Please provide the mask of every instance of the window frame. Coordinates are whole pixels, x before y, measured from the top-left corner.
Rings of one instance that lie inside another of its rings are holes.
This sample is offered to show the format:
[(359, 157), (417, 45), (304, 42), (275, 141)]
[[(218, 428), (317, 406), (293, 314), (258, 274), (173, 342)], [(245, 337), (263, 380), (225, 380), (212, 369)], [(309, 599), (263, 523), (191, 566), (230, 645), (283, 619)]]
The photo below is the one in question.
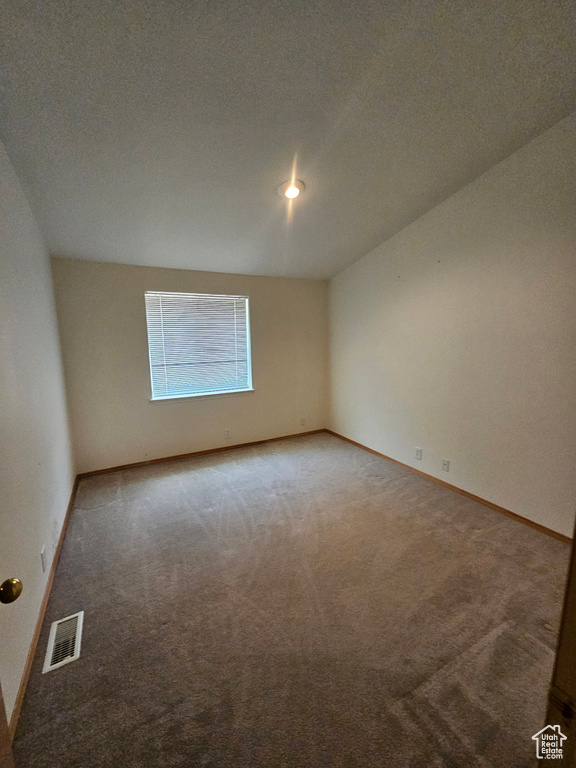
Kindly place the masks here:
[[(151, 403), (176, 401), (184, 399), (220, 396), (226, 397), (254, 392), (252, 366), (252, 355), (250, 309), (250, 300), (248, 295), (232, 294), (203, 293), (186, 291), (173, 291), (145, 290), (144, 295), (146, 334), (146, 340), (148, 351), (148, 373), (150, 385), (150, 396), (149, 400)], [(191, 393), (154, 396), (153, 387), (152, 361), (150, 343), (148, 319), (146, 308), (146, 298), (147, 294), (178, 294), (190, 296), (206, 296), (230, 299), (243, 299), (246, 303), (246, 346), (248, 377), (249, 387), (226, 390), (206, 391)]]

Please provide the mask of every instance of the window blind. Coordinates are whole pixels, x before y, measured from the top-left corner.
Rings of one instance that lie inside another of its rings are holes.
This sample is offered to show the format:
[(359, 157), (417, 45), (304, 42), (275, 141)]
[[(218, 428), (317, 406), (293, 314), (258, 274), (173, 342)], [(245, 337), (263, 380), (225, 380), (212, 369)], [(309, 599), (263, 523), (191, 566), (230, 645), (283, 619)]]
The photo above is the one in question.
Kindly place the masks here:
[(152, 393), (152, 399), (161, 399), (239, 391), (251, 389), (251, 371), (248, 297), (221, 295), (157, 292), (146, 292), (145, 297)]

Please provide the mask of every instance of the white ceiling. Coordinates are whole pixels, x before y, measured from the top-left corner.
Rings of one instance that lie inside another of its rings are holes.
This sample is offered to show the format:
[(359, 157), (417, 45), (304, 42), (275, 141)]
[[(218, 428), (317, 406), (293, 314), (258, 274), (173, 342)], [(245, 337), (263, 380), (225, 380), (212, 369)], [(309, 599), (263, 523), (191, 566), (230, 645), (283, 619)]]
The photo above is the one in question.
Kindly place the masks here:
[[(97, 0), (0, 0), (0, 135), (27, 191), (52, 254), (137, 264), (244, 273), (331, 277), (573, 110), (576, 102), (576, 4), (571, 0), (410, 0)], [(289, 177), (294, 154), (307, 190), (294, 206), (294, 217), (288, 225), (285, 205), (275, 190)]]

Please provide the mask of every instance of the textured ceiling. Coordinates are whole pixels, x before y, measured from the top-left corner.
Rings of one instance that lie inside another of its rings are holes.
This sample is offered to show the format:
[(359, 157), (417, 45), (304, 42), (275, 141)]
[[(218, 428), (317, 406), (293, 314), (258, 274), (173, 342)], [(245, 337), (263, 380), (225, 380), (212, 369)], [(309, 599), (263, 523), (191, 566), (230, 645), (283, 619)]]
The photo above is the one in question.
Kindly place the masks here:
[[(573, 110), (576, 102), (576, 4), (571, 0), (370, 1), (364, 0), (204, 0), (0, 0), (0, 136), (27, 190), (50, 251), (58, 255), (139, 264), (244, 273), (331, 277)], [(307, 191), (294, 205), (292, 221), (275, 189), (289, 176), (294, 154)]]

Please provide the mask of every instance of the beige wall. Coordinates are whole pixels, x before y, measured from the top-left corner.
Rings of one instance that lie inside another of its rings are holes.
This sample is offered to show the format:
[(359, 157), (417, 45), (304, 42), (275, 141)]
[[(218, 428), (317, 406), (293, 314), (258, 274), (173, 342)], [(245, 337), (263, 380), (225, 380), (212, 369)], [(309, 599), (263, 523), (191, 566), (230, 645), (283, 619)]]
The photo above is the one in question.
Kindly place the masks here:
[(0, 581), (15, 576), (24, 582), (24, 591), (19, 600), (11, 605), (0, 605), (0, 677), (8, 715), (11, 714), (38, 616), (48, 575), (42, 571), (40, 555), (44, 543), (51, 561), (64, 518), (73, 482), (63, 380), (48, 258), (27, 202), (3, 149), (0, 144), (0, 539)]
[[(320, 281), (248, 276), (118, 265), (57, 258), (52, 261), (77, 467), (81, 472), (150, 459), (301, 432), (327, 426), (327, 282)], [(151, 402), (144, 296), (146, 290), (243, 294), (250, 296), (253, 378), (255, 392)], [(225, 429), (231, 429), (231, 438), (225, 439)]]
[[(340, 274), (331, 283), (332, 428), (350, 438), (567, 535), (572, 535), (576, 493), (576, 115), (572, 115), (475, 181)], [(414, 460), (415, 445), (423, 447), (423, 461)], [(449, 474), (441, 470), (442, 457), (451, 461)]]

